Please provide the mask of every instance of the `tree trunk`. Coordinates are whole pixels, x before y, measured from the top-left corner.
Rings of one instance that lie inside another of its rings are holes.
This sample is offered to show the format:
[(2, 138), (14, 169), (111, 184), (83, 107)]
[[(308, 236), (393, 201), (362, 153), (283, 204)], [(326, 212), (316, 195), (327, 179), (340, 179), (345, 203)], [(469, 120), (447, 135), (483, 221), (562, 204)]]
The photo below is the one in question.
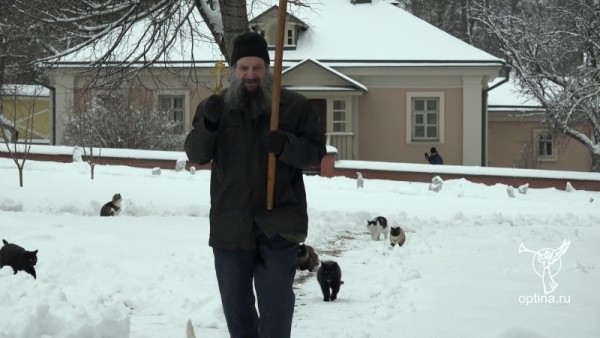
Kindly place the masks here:
[[(5, 72), (6, 58), (2, 56), (0, 56), (0, 88), (4, 85), (5, 79)], [(0, 50), (2, 50), (5, 48), (3, 44), (0, 41)], [(0, 38), (1, 40), (1, 35)]]
[(209, 15), (203, 12), (199, 3), (199, 1), (196, 1), (196, 7), (205, 21), (221, 52), (225, 57), (226, 61), (229, 63), (235, 37), (244, 32), (248, 31), (249, 24), (246, 4), (246, 0), (219, 0), (220, 11), (222, 23), (223, 32), (218, 31), (216, 26), (210, 24)]
[(23, 187), (23, 166), (19, 165), (18, 164), (19, 180), (19, 186), (22, 187)]
[(248, 16), (246, 4), (246, 0), (219, 0), (221, 8), (222, 19), (224, 30), (224, 34), (223, 39), (219, 43), (220, 48), (227, 61), (229, 62), (231, 53), (232, 52), (234, 39), (240, 34), (249, 30)]
[(460, 24), (461, 36), (463, 37), (463, 41), (467, 41), (469, 44), (473, 44), (471, 29), (471, 24), (470, 7), (469, 9), (470, 4), (470, 0), (461, 0), (461, 17)]
[(591, 171), (594, 172), (600, 172), (600, 154), (596, 153), (592, 153), (591, 156), (592, 162)]

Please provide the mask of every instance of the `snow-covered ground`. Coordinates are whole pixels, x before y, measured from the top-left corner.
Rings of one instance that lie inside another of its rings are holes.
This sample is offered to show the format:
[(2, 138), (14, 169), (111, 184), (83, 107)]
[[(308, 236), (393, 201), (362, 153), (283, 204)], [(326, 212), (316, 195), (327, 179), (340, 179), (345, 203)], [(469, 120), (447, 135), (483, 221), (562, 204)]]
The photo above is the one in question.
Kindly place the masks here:
[[(297, 303), (292, 337), (394, 338), (399, 337), (600, 337), (600, 192), (531, 189), (510, 199), (505, 185), (486, 186), (461, 179), (444, 182), (440, 192), (431, 191), (428, 184), (365, 179), (364, 189), (357, 189), (355, 179), (306, 176), (310, 223), (307, 243), (313, 246), (322, 259), (336, 260), (342, 268), (344, 284), (336, 302), (323, 303), (315, 272), (298, 272), (296, 282)], [(198, 337), (213, 338), (228, 337), (213, 269), (212, 253), (208, 245), (209, 171), (181, 172), (163, 169), (161, 175), (152, 175), (151, 170), (119, 166), (97, 166), (95, 180), (91, 181), (87, 163), (26, 162), (24, 188), (18, 187), (17, 169), (11, 159), (0, 159), (0, 237), (31, 250), (38, 249), (37, 280), (22, 271), (14, 276), (9, 266), (0, 269), (0, 338), (75, 337), (147, 338), (184, 337), (186, 320), (191, 319)], [(380, 215), (386, 216), (390, 225), (401, 225), (407, 233), (406, 246), (392, 248), (386, 240), (372, 241), (367, 231), (365, 221)], [(554, 292), (544, 294), (543, 249), (559, 249), (564, 240), (567, 245), (546, 270), (557, 284)], [(124, 196), (123, 211), (119, 217), (99, 217), (99, 210), (116, 192)]]

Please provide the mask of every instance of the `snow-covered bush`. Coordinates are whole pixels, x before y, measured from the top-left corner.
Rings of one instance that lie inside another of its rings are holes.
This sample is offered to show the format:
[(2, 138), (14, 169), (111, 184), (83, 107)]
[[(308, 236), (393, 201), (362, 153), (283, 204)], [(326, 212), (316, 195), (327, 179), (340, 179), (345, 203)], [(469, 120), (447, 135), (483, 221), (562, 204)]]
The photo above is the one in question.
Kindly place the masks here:
[(90, 147), (159, 150), (183, 150), (185, 135), (181, 130), (181, 123), (174, 120), (169, 111), (162, 111), (155, 108), (149, 110), (140, 106), (123, 106), (120, 100), (103, 99), (95, 97), (92, 101), (79, 111), (69, 114), (65, 121), (65, 131), (62, 142), (67, 145), (77, 145)]

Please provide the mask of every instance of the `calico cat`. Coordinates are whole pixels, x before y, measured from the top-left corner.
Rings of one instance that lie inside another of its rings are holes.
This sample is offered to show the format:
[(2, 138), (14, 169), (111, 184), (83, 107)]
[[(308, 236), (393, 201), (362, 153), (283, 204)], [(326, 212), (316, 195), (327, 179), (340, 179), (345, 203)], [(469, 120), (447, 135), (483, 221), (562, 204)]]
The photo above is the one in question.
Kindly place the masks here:
[(11, 266), (15, 274), (19, 271), (24, 271), (32, 275), (36, 280), (36, 272), (34, 268), (37, 262), (37, 254), (38, 250), (32, 251), (28, 251), (18, 245), (9, 243), (3, 239), (4, 246), (0, 250), (0, 269), (5, 266)]
[(122, 198), (119, 192), (113, 196), (112, 201), (107, 203), (103, 205), (100, 212), (100, 216), (115, 216), (119, 214), (120, 213)]
[(319, 260), (318, 256), (312, 247), (304, 244), (300, 244), (298, 251), (296, 262), (298, 269), (302, 271), (307, 270), (311, 273), (315, 267), (319, 264)]
[(406, 238), (406, 236), (403, 230), (399, 226), (395, 226), (390, 228), (390, 238), (389, 236), (390, 241), (390, 245), (393, 247), (397, 244), (402, 247), (405, 242)]
[(317, 273), (317, 280), (321, 288), (323, 295), (323, 300), (326, 302), (335, 300), (340, 289), (340, 286), (344, 283), (341, 280), (341, 269), (336, 261), (322, 261)]
[(367, 221), (367, 227), (370, 233), (373, 240), (380, 240), (380, 236), (383, 232), (384, 238), (388, 238), (389, 231), (389, 227), (387, 225), (387, 220), (384, 216), (379, 216), (374, 219), (369, 221)]

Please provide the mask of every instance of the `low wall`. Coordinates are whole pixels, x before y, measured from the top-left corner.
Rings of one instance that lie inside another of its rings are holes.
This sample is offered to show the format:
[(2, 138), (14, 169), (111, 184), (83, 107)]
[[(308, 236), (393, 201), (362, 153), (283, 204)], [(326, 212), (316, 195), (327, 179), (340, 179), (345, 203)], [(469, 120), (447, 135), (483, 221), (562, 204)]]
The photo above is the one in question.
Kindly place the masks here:
[[(122, 165), (143, 168), (152, 168), (159, 167), (162, 169), (175, 169), (176, 160), (164, 159), (134, 158), (130, 158), (106, 156), (101, 156), (94, 162), (98, 165)], [(73, 159), (72, 155), (58, 154), (43, 154), (29, 153), (27, 158), (31, 160), (42, 161), (49, 161), (67, 163), (73, 162)], [(210, 169), (210, 164), (206, 165), (200, 165), (188, 162), (186, 164), (186, 170), (193, 166), (197, 169)], [(8, 153), (0, 152), (0, 158), (12, 158), (12, 156)], [(82, 156), (82, 157), (85, 162), (85, 156)]]
[[(439, 176), (444, 180), (464, 178), (469, 181), (488, 185), (501, 184), (511, 185), (515, 187), (528, 183), (530, 188), (554, 188), (564, 190), (569, 182), (577, 190), (600, 191), (600, 173), (560, 172), (550, 172), (542, 170), (497, 168), (475, 168), (455, 166), (436, 166), (432, 165), (381, 163), (375, 166), (372, 162), (350, 161), (336, 161), (336, 152), (329, 152), (322, 161), (319, 174), (324, 177), (331, 177), (342, 176), (355, 179), (359, 170), (365, 179), (378, 179), (430, 183), (433, 177)], [(95, 162), (99, 165), (121, 165), (144, 168), (175, 169), (176, 158), (186, 157), (184, 153), (163, 152), (157, 152), (157, 158), (152, 158), (153, 151), (144, 151), (144, 157), (137, 158), (127, 157), (122, 154), (118, 156), (102, 156)], [(32, 151), (28, 155), (28, 159), (40, 161), (50, 161), (68, 163), (73, 161), (73, 155), (64, 153), (41, 153)], [(197, 169), (210, 169), (210, 165), (199, 165), (187, 161), (186, 166), (187, 170), (193, 166)], [(11, 154), (0, 148), (0, 157), (11, 158)], [(469, 170), (482, 172), (481, 174), (469, 172)], [(169, 158), (163, 158), (165, 153), (169, 153)], [(462, 170), (466, 172), (457, 172)]]
[[(345, 166), (340, 166), (341, 161), (335, 161), (335, 154), (330, 153), (323, 159), (321, 167), (321, 176), (328, 177), (344, 176), (350, 178), (357, 178), (357, 172), (361, 173), (364, 179), (376, 179), (431, 183), (433, 177), (438, 176), (444, 180), (457, 179), (463, 178), (471, 182), (489, 185), (504, 184), (517, 187), (528, 183), (530, 188), (553, 188), (564, 190), (569, 182), (577, 190), (600, 191), (600, 173), (554, 172), (557, 177), (549, 177), (553, 174), (543, 170), (525, 169), (496, 168), (497, 173), (502, 171), (506, 174), (492, 173), (481, 174), (452, 172), (457, 166), (407, 164), (406, 167), (419, 167), (418, 170), (403, 169), (372, 169), (368, 166), (361, 166), (361, 161), (345, 161)], [(478, 168), (479, 171), (491, 171), (492, 168)], [(595, 176), (598, 178), (581, 178), (577, 176)], [(427, 168), (432, 169), (427, 172)], [(541, 174), (536, 177), (536, 173)]]

